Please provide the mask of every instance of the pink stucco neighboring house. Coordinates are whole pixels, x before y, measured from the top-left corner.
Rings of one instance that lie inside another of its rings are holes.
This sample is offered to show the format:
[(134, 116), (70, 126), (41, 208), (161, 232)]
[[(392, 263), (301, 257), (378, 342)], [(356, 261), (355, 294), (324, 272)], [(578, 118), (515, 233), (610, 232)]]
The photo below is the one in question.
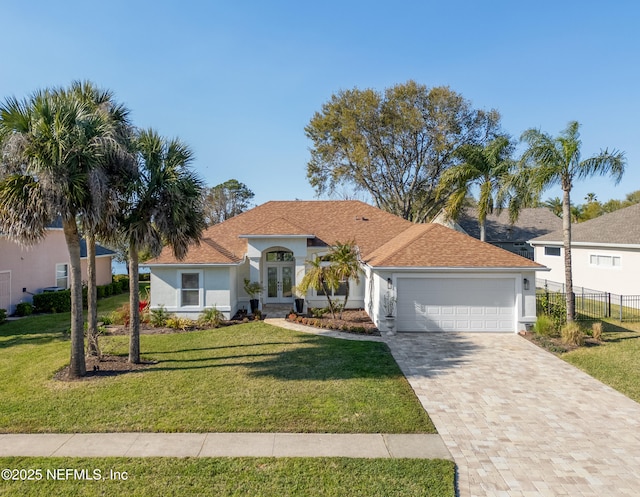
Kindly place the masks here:
[[(15, 306), (21, 302), (32, 302), (32, 295), (42, 292), (46, 288), (69, 288), (69, 256), (63, 231), (59, 228), (49, 228), (43, 241), (31, 247), (23, 247), (0, 234), (0, 308), (6, 309), (8, 315), (15, 313)], [(96, 275), (97, 285), (109, 284), (112, 280), (112, 274), (111, 263), (114, 252), (98, 245), (96, 260)], [(83, 240), (81, 244), (82, 270), (82, 277), (86, 282), (87, 274), (86, 245)]]

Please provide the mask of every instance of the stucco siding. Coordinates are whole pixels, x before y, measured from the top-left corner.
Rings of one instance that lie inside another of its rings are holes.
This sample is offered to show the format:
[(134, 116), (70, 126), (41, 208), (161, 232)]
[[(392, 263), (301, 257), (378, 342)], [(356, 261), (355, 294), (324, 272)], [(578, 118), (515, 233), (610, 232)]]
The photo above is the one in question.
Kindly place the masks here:
[[(572, 247), (572, 274), (574, 286), (623, 295), (640, 295), (640, 249), (588, 246)], [(564, 267), (564, 251), (561, 247), (561, 256), (555, 256), (545, 255), (545, 246), (535, 246), (535, 261), (548, 266), (551, 271), (540, 276), (550, 281), (564, 284), (565, 280)], [(591, 264), (592, 256), (606, 256), (619, 257), (619, 265), (611, 266)]]

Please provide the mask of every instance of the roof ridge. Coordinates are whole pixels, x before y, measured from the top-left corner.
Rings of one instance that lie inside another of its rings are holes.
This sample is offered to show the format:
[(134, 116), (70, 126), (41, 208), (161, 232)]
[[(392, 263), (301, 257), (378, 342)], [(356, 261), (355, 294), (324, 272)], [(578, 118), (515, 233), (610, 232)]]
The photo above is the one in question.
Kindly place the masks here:
[(386, 260), (393, 255), (393, 253), (400, 251), (415, 241), (427, 232), (433, 229), (434, 226), (441, 226), (436, 223), (414, 223), (406, 229), (380, 246), (371, 253), (369, 255), (368, 259), (371, 260), (378, 256), (378, 253), (384, 253), (386, 247), (391, 245), (404, 236), (410, 231), (415, 231), (416, 233), (410, 236), (407, 240), (402, 242), (398, 247), (393, 247), (396, 249), (384, 257), (382, 261)]

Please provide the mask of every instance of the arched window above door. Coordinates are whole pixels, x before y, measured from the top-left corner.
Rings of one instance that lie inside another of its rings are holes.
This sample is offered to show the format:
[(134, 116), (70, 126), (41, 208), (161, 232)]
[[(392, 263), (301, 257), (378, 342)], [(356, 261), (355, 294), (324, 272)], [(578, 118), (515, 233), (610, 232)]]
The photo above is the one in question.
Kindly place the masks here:
[(266, 252), (266, 262), (287, 262), (294, 261), (294, 256), (292, 252), (285, 250), (277, 250), (273, 251)]

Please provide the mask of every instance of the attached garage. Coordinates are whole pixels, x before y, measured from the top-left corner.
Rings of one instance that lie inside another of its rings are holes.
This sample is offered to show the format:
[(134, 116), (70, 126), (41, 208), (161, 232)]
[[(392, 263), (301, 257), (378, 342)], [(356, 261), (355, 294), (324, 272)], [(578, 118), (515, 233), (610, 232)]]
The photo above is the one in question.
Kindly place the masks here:
[(412, 277), (400, 277), (396, 278), (397, 298), (397, 313), (396, 324), (398, 332), (451, 331), (490, 332), (514, 332), (516, 328), (516, 279), (512, 277), (482, 277), (478, 278), (466, 277), (428, 277), (416, 275)]

